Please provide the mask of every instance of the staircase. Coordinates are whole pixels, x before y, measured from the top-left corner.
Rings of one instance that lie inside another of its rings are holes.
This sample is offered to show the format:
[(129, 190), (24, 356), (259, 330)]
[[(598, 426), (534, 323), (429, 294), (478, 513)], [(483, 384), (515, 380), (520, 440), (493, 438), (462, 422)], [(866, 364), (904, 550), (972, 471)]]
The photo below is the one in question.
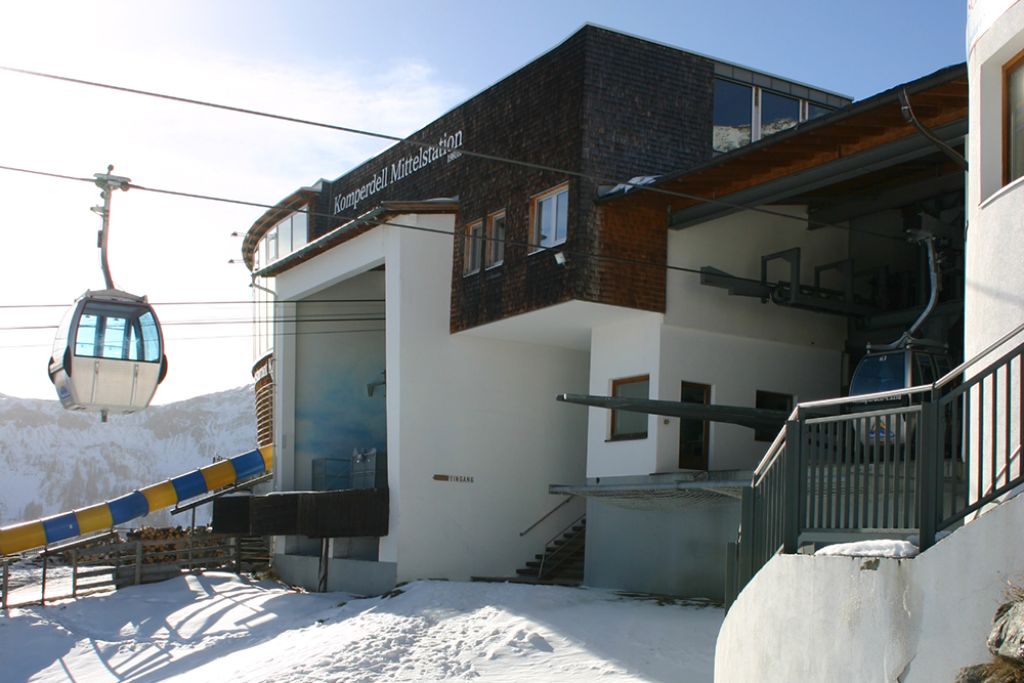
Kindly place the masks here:
[(516, 576), (486, 579), (477, 577), (476, 580), (488, 580), (521, 583), (577, 586), (581, 584), (583, 579), (586, 523), (586, 516), (582, 516), (559, 535), (548, 543), (543, 553), (538, 553), (522, 567), (516, 570)]
[(517, 575), (523, 582), (540, 583), (548, 583), (562, 585), (580, 585), (583, 580), (586, 530), (586, 518), (582, 517), (566, 530), (563, 534), (550, 542), (542, 553), (535, 555), (535, 559), (528, 561), (525, 566), (516, 570)]

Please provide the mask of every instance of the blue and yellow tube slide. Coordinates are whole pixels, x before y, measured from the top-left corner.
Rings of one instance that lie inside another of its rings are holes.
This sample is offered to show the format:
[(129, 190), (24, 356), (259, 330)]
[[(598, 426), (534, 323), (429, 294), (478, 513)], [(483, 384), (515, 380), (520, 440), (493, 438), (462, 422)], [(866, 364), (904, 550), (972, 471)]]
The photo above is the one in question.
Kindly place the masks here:
[(266, 446), (195, 470), (103, 503), (37, 520), (0, 528), (0, 555), (8, 555), (41, 547), (78, 536), (105, 530), (183, 501), (261, 476), (272, 471), (273, 459), (273, 446)]

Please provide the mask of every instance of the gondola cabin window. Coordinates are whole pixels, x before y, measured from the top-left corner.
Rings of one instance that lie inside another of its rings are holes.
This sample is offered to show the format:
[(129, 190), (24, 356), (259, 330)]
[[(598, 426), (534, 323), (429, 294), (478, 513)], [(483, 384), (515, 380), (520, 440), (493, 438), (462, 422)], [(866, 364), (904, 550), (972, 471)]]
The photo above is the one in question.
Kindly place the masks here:
[(74, 345), (74, 355), (80, 356), (121, 360), (160, 362), (160, 341), (155, 318), (150, 310), (142, 307), (125, 311), (123, 306), (108, 311), (102, 303), (88, 303), (81, 314)]

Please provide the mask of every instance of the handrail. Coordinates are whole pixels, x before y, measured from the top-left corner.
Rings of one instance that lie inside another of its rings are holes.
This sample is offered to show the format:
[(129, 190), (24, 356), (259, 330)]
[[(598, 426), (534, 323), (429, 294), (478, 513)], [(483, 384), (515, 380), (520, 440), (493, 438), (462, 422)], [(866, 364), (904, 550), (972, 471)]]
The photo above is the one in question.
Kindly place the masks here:
[[(896, 390), (798, 403), (788, 420), (797, 420), (800, 410), (827, 408), (845, 405), (896, 399), (932, 392), (947, 385), (958, 377), (967, 369), (980, 362), (1009, 341), (1024, 331), (1024, 324), (1021, 324), (974, 356), (956, 367), (932, 383)], [(763, 473), (765, 469), (773, 463), (784, 441), (785, 428), (783, 428), (776, 437), (752, 474), (755, 479)]]
[(1005, 344), (1024, 330), (1024, 323), (1023, 323), (970, 359), (962, 363), (958, 366), (932, 384), (932, 388), (936, 389), (944, 386), (961, 374), (968, 368), (979, 362), (991, 353)]
[[(753, 472), (753, 479), (756, 480), (763, 472), (774, 461), (785, 442), (785, 426), (783, 426), (769, 447), (766, 453)], [(800, 403), (792, 410), (786, 422), (798, 419)]]
[(562, 549), (566, 547), (565, 545), (559, 547), (550, 553), (547, 552), (548, 546), (560, 537), (565, 535), (570, 529), (586, 517), (585, 512), (570, 523), (545, 542), (545, 550), (542, 556), (538, 569), (537, 579), (541, 579), (543, 576), (544, 564), (549, 557), (557, 555)]
[(523, 531), (519, 533), (519, 537), (523, 537), (535, 528), (546, 519), (570, 502), (575, 496), (575, 494), (569, 494), (569, 496), (540, 518)]

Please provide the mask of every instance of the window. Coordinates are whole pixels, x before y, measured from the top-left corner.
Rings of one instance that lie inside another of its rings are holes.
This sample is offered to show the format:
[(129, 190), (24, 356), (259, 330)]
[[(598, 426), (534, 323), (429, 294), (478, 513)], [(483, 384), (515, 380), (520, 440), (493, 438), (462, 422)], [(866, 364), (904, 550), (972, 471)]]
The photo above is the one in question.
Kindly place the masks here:
[[(646, 439), (648, 435), (648, 414), (622, 410), (612, 410), (611, 417), (611, 431), (610, 440)], [(612, 380), (612, 397), (647, 399), (649, 395), (649, 375), (644, 375)]]
[[(793, 407), (793, 396), (788, 394), (757, 390), (756, 393), (756, 408), (761, 409), (774, 410), (789, 413)], [(774, 440), (777, 435), (777, 431), (761, 428), (755, 430), (754, 438), (758, 441), (765, 441), (770, 442)]]
[(484, 266), (488, 268), (499, 265), (503, 262), (505, 241), (505, 228), (506, 216), (504, 211), (490, 215), (487, 220), (486, 231), (486, 242), (484, 260)]
[(1004, 110), (1003, 119), (1003, 184), (1009, 184), (1024, 174), (1024, 53), (1020, 53), (1003, 67)]
[[(679, 468), (685, 469), (708, 470), (709, 421), (704, 420), (682, 419), (680, 423)], [(681, 401), (688, 403), (697, 403), (706, 405), (710, 403), (711, 387), (708, 385), (683, 381), (681, 387)]]
[(792, 95), (788, 95), (749, 84), (715, 77), (713, 95), (713, 150), (716, 154), (728, 152), (768, 136), (796, 126), (799, 122), (812, 119), (832, 111), (831, 107)]
[(560, 187), (537, 196), (531, 202), (531, 243), (533, 247), (533, 251), (563, 243), (567, 238), (568, 218), (568, 187), (564, 185)]
[(800, 119), (800, 100), (768, 91), (762, 91), (762, 95), (760, 111), (760, 130), (762, 138), (792, 127), (796, 126)]
[(483, 221), (477, 221), (466, 226), (464, 246), (464, 263), (463, 274), (468, 275), (479, 271), (481, 266), (483, 251)]
[(714, 80), (713, 129), (713, 150), (717, 153), (724, 153), (748, 144), (752, 141), (752, 87), (745, 85), (720, 79)]

